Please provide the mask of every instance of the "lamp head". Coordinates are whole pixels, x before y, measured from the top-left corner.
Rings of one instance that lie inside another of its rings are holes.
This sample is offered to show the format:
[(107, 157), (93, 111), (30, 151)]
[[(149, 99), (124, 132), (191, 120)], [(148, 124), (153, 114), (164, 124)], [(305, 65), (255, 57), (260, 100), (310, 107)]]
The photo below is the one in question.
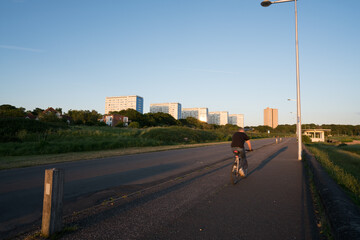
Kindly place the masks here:
[(261, 2), (261, 6), (266, 7), (270, 6), (272, 3), (272, 2), (268, 0), (263, 0), (265, 1)]

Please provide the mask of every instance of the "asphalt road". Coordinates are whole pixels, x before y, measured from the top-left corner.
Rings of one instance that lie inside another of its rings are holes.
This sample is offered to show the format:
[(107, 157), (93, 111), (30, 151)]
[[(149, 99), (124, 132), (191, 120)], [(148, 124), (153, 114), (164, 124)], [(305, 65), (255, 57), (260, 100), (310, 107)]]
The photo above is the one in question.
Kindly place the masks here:
[(238, 182), (235, 186), (231, 185), (229, 175), (232, 160), (216, 164), (202, 170), (195, 171), (177, 180), (170, 181), (155, 188), (150, 189), (128, 199), (115, 199), (108, 208), (89, 211), (83, 217), (75, 217), (67, 219), (68, 226), (76, 226), (76, 230), (62, 237), (62, 239), (252, 239), (319, 239), (319, 234), (317, 229), (303, 163), (297, 160), (297, 144), (295, 139), (286, 139), (283, 143), (264, 147), (248, 154), (250, 173), (248, 177)]
[[(75, 211), (90, 207), (115, 194), (127, 194), (137, 190), (158, 184), (173, 177), (194, 171), (219, 162), (230, 161), (232, 154), (229, 150), (229, 144), (205, 147), (132, 155), (67, 163), (0, 171), (0, 238), (23, 230), (40, 221), (42, 208), (44, 172), (47, 168), (61, 168), (65, 170), (65, 177), (64, 196), (65, 201), (64, 212), (67, 216)], [(274, 144), (275, 139), (253, 141), (253, 149), (261, 149)]]

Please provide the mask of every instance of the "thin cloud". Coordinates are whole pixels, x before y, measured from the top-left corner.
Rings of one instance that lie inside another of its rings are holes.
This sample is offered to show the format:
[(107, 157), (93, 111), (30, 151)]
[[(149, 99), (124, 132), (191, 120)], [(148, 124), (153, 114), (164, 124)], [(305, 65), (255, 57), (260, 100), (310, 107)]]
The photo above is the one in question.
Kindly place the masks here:
[(218, 73), (233, 74), (240, 74), (239, 72), (223, 71), (219, 70), (205, 69), (188, 69), (186, 70), (197, 71), (203, 72)]
[(14, 50), (26, 51), (35, 52), (43, 52), (43, 50), (39, 49), (27, 48), (15, 46), (7, 45), (0, 45), (0, 48)]

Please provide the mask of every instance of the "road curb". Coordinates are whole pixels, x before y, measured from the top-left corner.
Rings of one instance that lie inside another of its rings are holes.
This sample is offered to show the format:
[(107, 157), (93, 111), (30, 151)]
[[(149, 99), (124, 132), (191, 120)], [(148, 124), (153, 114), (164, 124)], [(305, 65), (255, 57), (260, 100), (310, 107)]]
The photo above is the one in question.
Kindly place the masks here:
[(304, 153), (308, 161), (311, 170), (314, 176), (314, 181), (327, 216), (329, 220), (335, 239), (348, 240), (360, 239), (360, 209), (352, 201), (335, 181), (330, 177), (311, 153), (304, 147)]

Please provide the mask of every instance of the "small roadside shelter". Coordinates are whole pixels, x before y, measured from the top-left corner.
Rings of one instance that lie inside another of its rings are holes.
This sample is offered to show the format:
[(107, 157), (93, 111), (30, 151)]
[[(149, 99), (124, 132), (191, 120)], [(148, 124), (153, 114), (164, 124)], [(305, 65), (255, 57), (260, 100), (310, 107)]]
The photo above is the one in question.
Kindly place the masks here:
[(303, 129), (304, 135), (309, 136), (312, 142), (325, 142), (325, 132), (329, 132), (332, 130), (330, 129)]

